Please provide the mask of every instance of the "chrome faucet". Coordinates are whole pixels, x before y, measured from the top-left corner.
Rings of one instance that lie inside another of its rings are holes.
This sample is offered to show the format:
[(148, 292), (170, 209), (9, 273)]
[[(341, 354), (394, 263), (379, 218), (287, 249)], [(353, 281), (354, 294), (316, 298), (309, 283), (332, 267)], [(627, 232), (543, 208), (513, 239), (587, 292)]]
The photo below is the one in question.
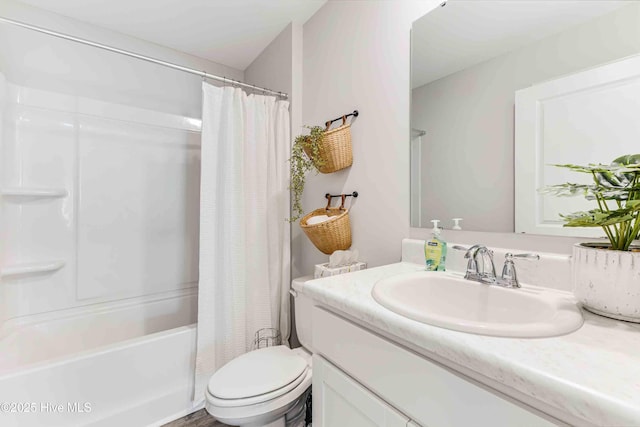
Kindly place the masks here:
[(476, 281), (482, 283), (496, 285), (509, 288), (520, 288), (515, 267), (514, 258), (531, 259), (540, 260), (540, 255), (530, 253), (518, 254), (507, 253), (501, 276), (497, 278), (493, 256), (493, 251), (489, 250), (485, 245), (477, 244), (469, 248), (454, 245), (452, 249), (465, 250), (465, 259), (468, 259), (466, 272), (464, 278), (468, 280)]
[(465, 275), (465, 279), (486, 283), (495, 283), (496, 279), (495, 266), (493, 260), (493, 252), (483, 245), (477, 244), (469, 248), (454, 246), (454, 249), (466, 250), (465, 259), (468, 259), (467, 267)]

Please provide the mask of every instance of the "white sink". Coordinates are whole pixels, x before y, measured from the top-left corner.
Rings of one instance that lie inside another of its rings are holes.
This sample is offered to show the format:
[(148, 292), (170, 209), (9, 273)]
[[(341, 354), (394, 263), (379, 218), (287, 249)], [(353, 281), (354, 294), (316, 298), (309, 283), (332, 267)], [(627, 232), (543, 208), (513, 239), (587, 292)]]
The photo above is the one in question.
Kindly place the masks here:
[(558, 336), (572, 332), (580, 328), (583, 323), (583, 317), (575, 302), (567, 293), (539, 288), (528, 288), (510, 289), (475, 282), (443, 272), (428, 272), (424, 271), (395, 276), (377, 282), (372, 291), (372, 296), (379, 304), (396, 313), (423, 323), (464, 332), (503, 337), (525, 338)]

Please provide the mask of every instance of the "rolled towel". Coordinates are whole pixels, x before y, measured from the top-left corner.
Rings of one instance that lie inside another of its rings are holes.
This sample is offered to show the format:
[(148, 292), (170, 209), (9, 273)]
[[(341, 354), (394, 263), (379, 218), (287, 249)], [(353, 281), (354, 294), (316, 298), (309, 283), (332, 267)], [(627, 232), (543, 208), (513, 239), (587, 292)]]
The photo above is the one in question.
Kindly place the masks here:
[(312, 217), (307, 220), (307, 225), (313, 225), (321, 223), (326, 221), (330, 219), (330, 217), (326, 215), (318, 215)]

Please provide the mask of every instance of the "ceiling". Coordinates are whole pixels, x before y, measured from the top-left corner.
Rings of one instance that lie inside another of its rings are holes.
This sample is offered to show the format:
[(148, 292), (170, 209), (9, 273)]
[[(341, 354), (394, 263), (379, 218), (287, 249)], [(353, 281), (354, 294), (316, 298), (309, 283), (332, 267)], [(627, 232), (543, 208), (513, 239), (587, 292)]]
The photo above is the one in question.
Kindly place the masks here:
[(484, 1), (480, 2), (451, 0), (443, 7), (438, 8), (413, 23), (412, 31), (412, 88), (418, 87), (485, 61), (509, 52), (560, 32), (572, 26), (585, 22), (629, 4), (634, 1), (597, 0), (559, 1)]
[(100, 0), (19, 0), (24, 3), (62, 15), (178, 50), (241, 70), (246, 68), (291, 21), (305, 23), (327, 0)]

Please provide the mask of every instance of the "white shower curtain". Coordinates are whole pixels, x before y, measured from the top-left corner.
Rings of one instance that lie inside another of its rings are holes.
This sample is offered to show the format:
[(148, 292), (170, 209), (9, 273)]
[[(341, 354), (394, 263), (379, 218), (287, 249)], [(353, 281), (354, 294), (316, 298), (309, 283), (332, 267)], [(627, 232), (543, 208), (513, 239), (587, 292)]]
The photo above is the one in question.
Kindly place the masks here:
[(288, 102), (266, 96), (248, 95), (240, 89), (227, 87), (221, 89), (203, 82), (203, 97), (201, 165), (200, 236), (200, 262), (196, 366), (194, 402), (202, 401), (209, 377), (219, 368), (232, 359), (250, 350), (255, 332), (262, 328), (279, 328), (285, 343), (290, 331), (289, 300), (290, 267), (289, 224), (284, 220), (289, 216), (288, 165), (290, 138)]

